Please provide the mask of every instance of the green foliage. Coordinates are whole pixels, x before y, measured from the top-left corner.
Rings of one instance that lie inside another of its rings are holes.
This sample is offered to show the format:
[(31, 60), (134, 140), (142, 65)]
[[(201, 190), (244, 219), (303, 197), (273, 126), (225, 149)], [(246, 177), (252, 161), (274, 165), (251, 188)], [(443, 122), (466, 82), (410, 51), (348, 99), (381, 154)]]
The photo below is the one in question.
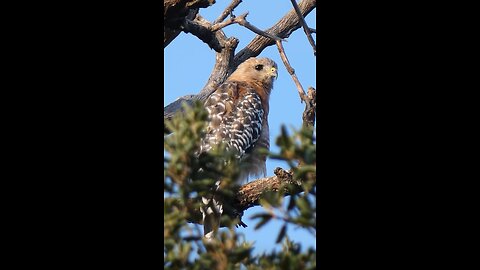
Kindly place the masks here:
[[(311, 249), (302, 251), (299, 244), (287, 238), (286, 234), (288, 227), (301, 227), (315, 234), (316, 227), (315, 200), (316, 150), (311, 130), (294, 131), (291, 136), (285, 127), (276, 142), (281, 148), (280, 153), (268, 153), (270, 157), (286, 161), (294, 171), (294, 179), (302, 179), (302, 188), (305, 192), (285, 197), (279, 192), (268, 192), (262, 195), (261, 203), (265, 212), (257, 215), (258, 222), (255, 226), (256, 230), (275, 218), (284, 222), (280, 229), (276, 240), (283, 250), (259, 255), (252, 255), (253, 244), (245, 241), (242, 233), (236, 231), (235, 222), (225, 215), (221, 217), (228, 225), (228, 230), (222, 230), (218, 239), (211, 242), (205, 242), (202, 237), (203, 227), (189, 225), (187, 221), (192, 209), (199, 209), (198, 197), (208, 193), (215, 179), (221, 179), (221, 195), (227, 198), (233, 196), (237, 184), (232, 181), (238, 174), (238, 164), (232, 152), (226, 151), (224, 146), (219, 146), (207, 154), (196, 155), (208, 115), (199, 102), (190, 107), (184, 106), (184, 113), (173, 118), (165, 125), (172, 133), (164, 137), (165, 158), (164, 167), (164, 269), (314, 269), (316, 265), (315, 250)], [(283, 203), (285, 199), (289, 200), (287, 205)], [(297, 164), (302, 164), (297, 170)]]
[(316, 269), (316, 254), (315, 250), (310, 248), (305, 252), (301, 252), (300, 245), (293, 242), (286, 238), (282, 246), (282, 251), (278, 252), (272, 252), (268, 254), (261, 256), (258, 260), (258, 265), (252, 265), (247, 269), (264, 269), (271, 270), (282, 269), (286, 270), (293, 269), (304, 269), (308, 270), (312, 269)]
[[(289, 165), (293, 172), (293, 179), (301, 180), (301, 184), (303, 192), (299, 194), (294, 193), (288, 197), (284, 197), (280, 192), (267, 192), (262, 197), (261, 204), (267, 212), (257, 214), (252, 217), (259, 220), (255, 228), (260, 228), (268, 223), (272, 219), (280, 220), (284, 222), (280, 230), (276, 241), (279, 242), (283, 239), (288, 223), (296, 227), (301, 227), (312, 233), (312, 236), (316, 236), (316, 207), (315, 203), (316, 195), (316, 151), (314, 134), (312, 128), (304, 127), (299, 130), (295, 131), (290, 135), (286, 128), (282, 126), (281, 133), (275, 142), (280, 148), (280, 153), (269, 153), (270, 158), (284, 161)], [(286, 184), (278, 189), (294, 190), (297, 189), (290, 184)], [(283, 203), (285, 199), (289, 200), (287, 204)]]

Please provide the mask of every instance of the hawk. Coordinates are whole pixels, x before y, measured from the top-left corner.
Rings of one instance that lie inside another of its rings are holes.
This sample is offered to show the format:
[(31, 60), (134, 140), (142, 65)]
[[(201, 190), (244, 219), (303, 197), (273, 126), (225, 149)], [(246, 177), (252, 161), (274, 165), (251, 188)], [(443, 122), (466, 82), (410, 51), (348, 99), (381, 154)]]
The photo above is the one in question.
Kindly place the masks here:
[[(269, 99), (273, 86), (274, 79), (278, 77), (276, 64), (273, 60), (266, 58), (256, 58), (252, 57), (241, 64), (213, 93), (205, 102), (205, 106), (208, 113), (208, 120), (206, 134), (202, 140), (199, 153), (207, 152), (220, 143), (224, 143), (229, 150), (233, 150), (242, 165), (239, 180), (247, 179), (251, 176), (266, 175), (266, 156), (258, 153), (257, 149), (262, 148), (269, 149), (269, 127), (268, 123)], [(218, 189), (220, 182), (216, 181), (212, 196), (202, 198), (202, 205), (201, 210), (203, 217), (204, 235), (207, 240), (211, 240), (220, 225), (220, 217), (223, 211), (223, 207), (220, 201), (214, 196), (214, 192)]]

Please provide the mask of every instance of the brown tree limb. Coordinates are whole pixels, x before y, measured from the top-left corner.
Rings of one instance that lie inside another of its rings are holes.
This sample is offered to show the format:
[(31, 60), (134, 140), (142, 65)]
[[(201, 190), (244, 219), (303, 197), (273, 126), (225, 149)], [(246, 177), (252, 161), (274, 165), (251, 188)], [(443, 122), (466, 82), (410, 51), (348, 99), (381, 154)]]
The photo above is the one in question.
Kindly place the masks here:
[(314, 54), (316, 57), (316, 46), (314, 41), (311, 35), (310, 30), (305, 20), (303, 15), (302, 15), (301, 11), (296, 2), (296, 0), (291, 0), (293, 6), (296, 12), (300, 19), (301, 25), (302, 23), (303, 28), (308, 40), (311, 45), (313, 49)]
[[(164, 48), (166, 48), (182, 31), (179, 27), (171, 28), (164, 24)], [(194, 19), (198, 12), (198, 9), (191, 9), (185, 17), (185, 19), (192, 20)]]
[(186, 33), (190, 33), (197, 37), (218, 53), (222, 51), (223, 47), (222, 46), (226, 39), (225, 35), (218, 35), (210, 29), (212, 24), (210, 24), (198, 14), (197, 15), (194, 20), (185, 20), (182, 26), (181, 25), (182, 30)]
[(180, 26), (187, 17), (191, 19), (194, 18), (197, 13), (199, 8), (205, 8), (211, 5), (216, 1), (212, 0), (164, 0), (164, 48), (170, 44), (172, 40), (176, 38), (181, 31)]
[[(238, 213), (242, 213), (251, 207), (260, 205), (260, 200), (265, 192), (282, 192), (285, 197), (293, 194), (297, 194), (303, 192), (301, 181), (293, 179), (293, 174), (291, 170), (287, 171), (278, 167), (274, 170), (274, 176), (258, 179), (241, 186), (235, 194), (233, 201), (227, 203)], [(199, 208), (195, 207), (197, 201), (193, 200), (189, 200), (187, 203), (187, 207), (189, 212), (188, 222), (193, 223), (202, 224), (202, 215)], [(226, 211), (225, 211), (225, 214), (230, 215), (235, 215)], [(221, 224), (221, 226), (225, 226), (227, 224)]]

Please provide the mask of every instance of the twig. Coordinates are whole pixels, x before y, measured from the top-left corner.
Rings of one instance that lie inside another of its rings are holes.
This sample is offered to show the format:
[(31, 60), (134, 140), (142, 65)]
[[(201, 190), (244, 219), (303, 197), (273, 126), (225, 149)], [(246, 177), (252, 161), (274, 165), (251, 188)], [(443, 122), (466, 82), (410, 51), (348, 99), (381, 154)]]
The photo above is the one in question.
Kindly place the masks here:
[(212, 31), (216, 31), (226, 26), (237, 23), (238, 24), (245, 27), (250, 30), (257, 34), (277, 41), (278, 40), (282, 40), (282, 39), (276, 36), (263, 31), (251, 24), (245, 19), (248, 14), (248, 12), (246, 13), (241, 15), (237, 17), (232, 17), (228, 20), (224, 22), (213, 25), (211, 29)]
[(295, 73), (295, 71), (291, 66), (286, 55), (282, 44), (281, 41), (276, 41), (276, 44), (282, 60), (288, 72), (291, 76), (296, 86), (299, 93), (302, 104), (305, 100), (306, 103), (308, 101), (304, 90)]
[(243, 1), (241, 0), (233, 0), (230, 4), (222, 13), (213, 23), (213, 24), (217, 24), (223, 21), (234, 9), (235, 8)]
[(245, 19), (248, 14), (248, 12), (245, 13), (237, 17), (232, 17), (225, 21), (220, 23), (216, 23), (213, 25), (212, 26), (210, 30), (214, 32), (220, 29), (232, 24), (239, 23), (240, 20), (245, 20)]
[(259, 35), (270, 38), (274, 40), (279, 41), (283, 40), (283, 39), (269, 33), (261, 30), (248, 22), (244, 18), (243, 20), (239, 20), (238, 23), (239, 24), (249, 29)]
[(316, 46), (314, 41), (312, 37), (308, 26), (306, 23), (301, 11), (298, 6), (296, 2), (296, 0), (291, 0), (293, 6), (298, 16), (299, 16), (300, 22), (302, 24), (303, 28), (308, 40), (310, 43), (313, 49), (314, 54), (316, 57)]
[(315, 33), (316, 35), (316, 29), (312, 28), (308, 27), (310, 28), (308, 28), (311, 33)]

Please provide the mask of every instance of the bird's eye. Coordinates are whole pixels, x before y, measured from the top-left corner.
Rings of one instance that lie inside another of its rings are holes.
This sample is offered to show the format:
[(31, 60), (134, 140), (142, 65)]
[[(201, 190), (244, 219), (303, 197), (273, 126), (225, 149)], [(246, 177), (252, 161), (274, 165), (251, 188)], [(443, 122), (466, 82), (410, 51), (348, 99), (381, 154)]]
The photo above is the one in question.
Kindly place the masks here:
[(257, 70), (262, 70), (263, 69), (263, 65), (256, 65), (255, 68)]

